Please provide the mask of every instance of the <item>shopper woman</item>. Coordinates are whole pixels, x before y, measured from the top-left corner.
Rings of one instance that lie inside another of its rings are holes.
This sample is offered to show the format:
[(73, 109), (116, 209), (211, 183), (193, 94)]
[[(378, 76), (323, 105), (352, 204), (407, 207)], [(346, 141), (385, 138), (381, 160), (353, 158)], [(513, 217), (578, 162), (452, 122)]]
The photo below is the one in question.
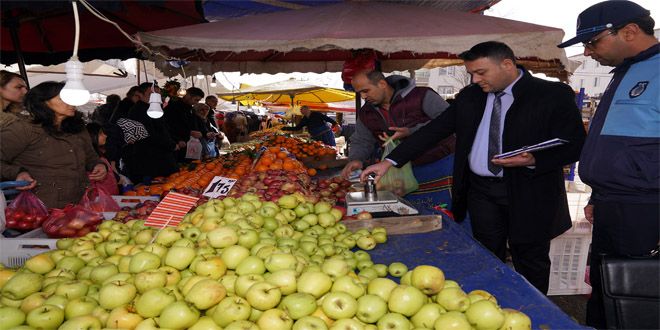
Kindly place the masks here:
[(21, 76), (15, 73), (4, 70), (0, 70), (0, 126), (4, 126), (16, 120), (14, 114), (22, 111), (22, 103), (27, 92), (27, 85)]
[(44, 82), (31, 89), (25, 96), (25, 106), (31, 117), (21, 119), (10, 125), (0, 128), (0, 140), (2, 144), (0, 151), (0, 170), (3, 179), (27, 181), (31, 183), (22, 189), (32, 189), (48, 208), (61, 208), (70, 203), (78, 203), (90, 181), (104, 180), (108, 169), (99, 159), (93, 148), (80, 113), (74, 107), (63, 102), (58, 95), (65, 84), (56, 82)]
[(108, 170), (108, 173), (104, 179), (95, 183), (95, 186), (101, 189), (105, 190), (105, 192), (111, 195), (119, 195), (119, 190), (118, 183), (119, 175), (118, 171), (111, 165), (106, 156), (106, 142), (108, 137), (100, 124), (95, 122), (93, 122), (86, 125), (86, 129), (90, 137), (93, 148), (99, 157)]

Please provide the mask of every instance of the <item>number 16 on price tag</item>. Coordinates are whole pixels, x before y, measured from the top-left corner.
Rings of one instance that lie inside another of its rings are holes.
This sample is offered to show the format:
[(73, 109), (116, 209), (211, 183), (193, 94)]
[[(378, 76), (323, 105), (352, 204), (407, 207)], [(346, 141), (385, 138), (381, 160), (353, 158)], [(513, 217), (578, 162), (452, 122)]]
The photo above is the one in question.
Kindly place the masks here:
[(237, 180), (236, 179), (228, 178), (220, 176), (215, 176), (213, 179), (203, 192), (203, 196), (211, 198), (217, 198), (221, 196), (226, 196), (233, 186)]

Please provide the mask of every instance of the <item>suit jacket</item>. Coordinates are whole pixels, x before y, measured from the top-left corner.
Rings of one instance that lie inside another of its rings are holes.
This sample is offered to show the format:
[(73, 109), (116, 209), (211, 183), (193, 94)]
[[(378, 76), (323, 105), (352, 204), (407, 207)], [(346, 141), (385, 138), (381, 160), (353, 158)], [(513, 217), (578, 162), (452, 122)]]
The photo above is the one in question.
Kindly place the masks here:
[[(535, 168), (522, 167), (504, 168), (503, 176), (506, 184), (509, 198), (509, 238), (514, 243), (527, 243), (554, 238), (571, 227), (563, 176), (563, 166), (578, 160), (585, 137), (585, 133), (580, 114), (575, 102), (575, 94), (569, 86), (532, 77), (528, 72), (523, 70), (523, 76), (513, 87), (514, 101), (506, 115), (502, 139), (502, 151), (506, 152), (554, 138), (560, 138), (571, 142), (566, 145), (532, 153), (536, 160)], [(454, 165), (453, 200), (453, 211), (458, 222), (466, 217), (470, 170), (468, 158), (478, 127), (484, 113), (487, 95), (478, 85), (470, 85), (460, 92), (455, 101), (445, 112), (403, 142), (387, 157), (401, 166), (440, 140), (456, 132), (456, 152)]]

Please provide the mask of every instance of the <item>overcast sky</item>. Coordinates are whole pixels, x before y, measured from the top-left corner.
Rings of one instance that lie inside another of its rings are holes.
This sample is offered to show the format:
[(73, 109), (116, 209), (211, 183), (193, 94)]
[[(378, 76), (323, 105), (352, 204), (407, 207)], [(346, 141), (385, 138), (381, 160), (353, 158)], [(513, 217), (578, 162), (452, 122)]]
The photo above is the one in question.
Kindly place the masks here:
[[(499, 17), (542, 25), (554, 27), (563, 29), (565, 33), (563, 40), (567, 40), (575, 36), (577, 17), (580, 12), (594, 4), (601, 2), (601, 0), (553, 0), (549, 1), (533, 0), (502, 0), (484, 13), (487, 15)], [(651, 11), (651, 15), (656, 21), (656, 29), (660, 27), (660, 0), (635, 0), (634, 2)], [(583, 52), (583, 48), (580, 44), (579, 46), (566, 47), (567, 56), (572, 56)]]

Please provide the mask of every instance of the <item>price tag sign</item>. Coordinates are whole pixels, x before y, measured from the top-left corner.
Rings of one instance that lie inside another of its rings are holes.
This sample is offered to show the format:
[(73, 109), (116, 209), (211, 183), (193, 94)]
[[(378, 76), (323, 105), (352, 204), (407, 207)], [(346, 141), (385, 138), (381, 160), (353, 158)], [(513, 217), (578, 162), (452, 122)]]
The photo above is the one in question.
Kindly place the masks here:
[(220, 176), (215, 176), (208, 186), (204, 189), (203, 196), (211, 198), (217, 198), (221, 196), (227, 196), (227, 195), (237, 180), (236, 179), (228, 178)]

